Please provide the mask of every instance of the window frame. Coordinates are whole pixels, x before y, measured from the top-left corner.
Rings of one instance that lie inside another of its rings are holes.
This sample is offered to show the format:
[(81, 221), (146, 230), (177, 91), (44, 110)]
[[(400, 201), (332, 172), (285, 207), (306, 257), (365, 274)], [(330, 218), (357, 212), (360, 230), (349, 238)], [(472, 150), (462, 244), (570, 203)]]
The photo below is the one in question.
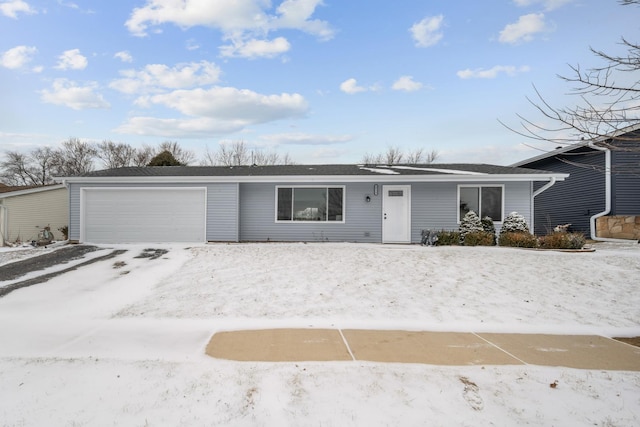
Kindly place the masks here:
[[(346, 221), (346, 185), (275, 185), (275, 194), (274, 196), (275, 200), (274, 213), (275, 223), (290, 224), (344, 224)], [(324, 189), (327, 195), (327, 203), (326, 210), (328, 215), (329, 209), (329, 196), (328, 198), (329, 189), (342, 189), (342, 218), (340, 221), (336, 220), (324, 220), (320, 221), (316, 220), (293, 220), (293, 208), (295, 205), (295, 188), (310, 189)], [(282, 220), (278, 219), (278, 215), (279, 189), (291, 189), (292, 198), (291, 201), (292, 208), (291, 219), (287, 220)]]
[(462, 219), (460, 215), (460, 202), (461, 188), (478, 188), (478, 204), (480, 212), (476, 212), (480, 218), (482, 218), (481, 214), (482, 208), (482, 189), (487, 187), (492, 188), (501, 188), (501, 212), (502, 214), (500, 220), (493, 220), (494, 223), (500, 224), (503, 222), (505, 214), (505, 184), (461, 184), (457, 186), (457, 203), (456, 207), (457, 223), (460, 224)]

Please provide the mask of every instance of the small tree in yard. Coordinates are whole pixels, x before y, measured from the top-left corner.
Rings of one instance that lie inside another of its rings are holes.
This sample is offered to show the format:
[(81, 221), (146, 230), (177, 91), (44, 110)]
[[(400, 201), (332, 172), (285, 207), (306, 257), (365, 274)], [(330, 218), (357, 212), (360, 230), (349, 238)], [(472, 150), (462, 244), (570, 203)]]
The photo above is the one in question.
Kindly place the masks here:
[(522, 247), (533, 248), (538, 247), (538, 241), (536, 237), (529, 232), (529, 228), (524, 217), (516, 212), (512, 212), (505, 218), (500, 232), (499, 243), (502, 246)]
[(482, 225), (481, 221), (477, 214), (473, 210), (469, 210), (462, 219), (460, 225), (459, 229), (463, 239), (468, 233), (475, 232), (484, 231)]
[(508, 232), (524, 232), (529, 233), (529, 228), (524, 217), (516, 212), (512, 212), (504, 219), (500, 233), (501, 235)]

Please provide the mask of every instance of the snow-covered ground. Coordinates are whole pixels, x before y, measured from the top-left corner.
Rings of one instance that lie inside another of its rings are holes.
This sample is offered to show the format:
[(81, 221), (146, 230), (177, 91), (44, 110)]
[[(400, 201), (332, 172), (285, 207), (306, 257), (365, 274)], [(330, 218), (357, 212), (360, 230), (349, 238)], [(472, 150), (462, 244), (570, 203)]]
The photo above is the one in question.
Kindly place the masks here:
[[(600, 243), (595, 253), (566, 253), (494, 248), (396, 246), (337, 243), (271, 244), (153, 245), (170, 251), (158, 259), (136, 258), (147, 246), (129, 245), (102, 248), (129, 249), (125, 254), (72, 271), (48, 282), (12, 292), (0, 300), (0, 426), (145, 426), (204, 425), (269, 426), (418, 425), (578, 425), (621, 426), (640, 425), (640, 372), (582, 370), (534, 366), (440, 366), (363, 362), (256, 363), (216, 360), (204, 355), (204, 347), (214, 331), (274, 327), (313, 327), (602, 334), (608, 336), (640, 336), (640, 245)], [(18, 250), (0, 251), (0, 265), (20, 257)]]

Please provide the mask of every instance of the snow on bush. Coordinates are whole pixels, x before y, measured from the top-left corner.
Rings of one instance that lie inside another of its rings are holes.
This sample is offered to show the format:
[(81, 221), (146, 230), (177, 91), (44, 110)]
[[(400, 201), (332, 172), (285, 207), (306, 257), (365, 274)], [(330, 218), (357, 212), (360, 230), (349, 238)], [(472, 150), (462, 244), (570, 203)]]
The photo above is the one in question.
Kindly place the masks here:
[(471, 232), (475, 232), (484, 231), (481, 221), (477, 214), (473, 210), (469, 210), (462, 219), (460, 225), (459, 229), (463, 239), (465, 235)]
[(529, 233), (529, 228), (524, 217), (516, 212), (512, 212), (504, 219), (500, 233), (501, 235), (508, 232), (522, 232)]

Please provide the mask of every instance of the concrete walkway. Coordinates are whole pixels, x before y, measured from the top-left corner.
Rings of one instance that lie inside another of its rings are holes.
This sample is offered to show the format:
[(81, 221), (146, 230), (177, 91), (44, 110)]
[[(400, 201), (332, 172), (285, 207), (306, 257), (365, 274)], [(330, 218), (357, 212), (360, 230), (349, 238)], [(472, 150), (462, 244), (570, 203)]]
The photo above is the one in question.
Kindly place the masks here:
[(206, 353), (215, 358), (242, 361), (290, 362), (299, 361), (363, 361), (444, 365), (527, 365), (560, 366), (579, 369), (640, 371), (640, 348), (605, 337), (593, 335), (568, 335), (468, 333), (382, 330), (322, 329), (266, 329), (223, 332), (214, 334), (207, 346)]

